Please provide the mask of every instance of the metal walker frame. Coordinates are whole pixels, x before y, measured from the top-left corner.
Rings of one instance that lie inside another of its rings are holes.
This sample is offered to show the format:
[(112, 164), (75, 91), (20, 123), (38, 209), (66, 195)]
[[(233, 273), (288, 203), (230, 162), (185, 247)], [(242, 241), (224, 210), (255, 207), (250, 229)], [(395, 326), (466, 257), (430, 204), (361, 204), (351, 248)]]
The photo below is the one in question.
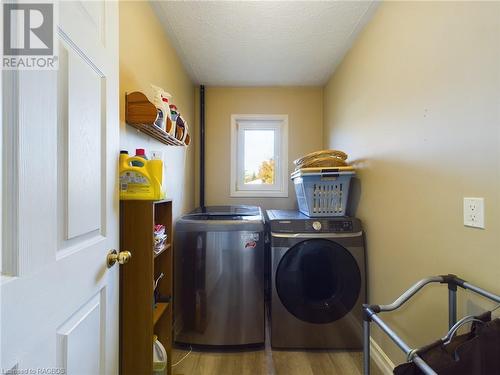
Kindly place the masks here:
[(412, 361), (427, 375), (438, 375), (418, 354), (418, 349), (411, 349), (377, 314), (379, 313), (393, 311), (399, 308), (426, 285), (432, 283), (448, 284), (449, 329), (450, 333), (456, 331), (457, 326), (463, 321), (457, 322), (457, 287), (472, 291), (490, 300), (500, 303), (500, 296), (496, 295), (469, 283), (453, 274), (448, 275), (432, 276), (419, 281), (407, 290), (391, 304), (385, 305), (363, 304), (363, 369), (364, 375), (370, 375), (370, 323), (373, 322), (377, 324), (406, 355), (408, 361)]

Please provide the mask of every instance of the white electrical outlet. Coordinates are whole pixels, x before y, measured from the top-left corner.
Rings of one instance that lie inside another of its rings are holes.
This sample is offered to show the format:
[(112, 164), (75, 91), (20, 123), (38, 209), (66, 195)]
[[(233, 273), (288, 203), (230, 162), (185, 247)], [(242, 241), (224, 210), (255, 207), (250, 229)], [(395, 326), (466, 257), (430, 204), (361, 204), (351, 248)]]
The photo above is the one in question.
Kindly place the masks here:
[(484, 198), (464, 198), (464, 225), (466, 226), (485, 229), (484, 220)]

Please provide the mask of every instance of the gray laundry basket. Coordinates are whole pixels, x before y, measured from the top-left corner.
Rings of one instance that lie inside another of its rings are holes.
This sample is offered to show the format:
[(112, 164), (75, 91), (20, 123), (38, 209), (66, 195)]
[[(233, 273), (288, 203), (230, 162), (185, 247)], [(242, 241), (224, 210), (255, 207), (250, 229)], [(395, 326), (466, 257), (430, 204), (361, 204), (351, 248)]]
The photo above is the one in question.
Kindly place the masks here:
[(352, 167), (343, 167), (338, 168), (307, 168), (296, 171), (291, 175), (294, 185), (300, 212), (310, 217), (345, 216), (347, 205), (351, 178), (355, 173)]

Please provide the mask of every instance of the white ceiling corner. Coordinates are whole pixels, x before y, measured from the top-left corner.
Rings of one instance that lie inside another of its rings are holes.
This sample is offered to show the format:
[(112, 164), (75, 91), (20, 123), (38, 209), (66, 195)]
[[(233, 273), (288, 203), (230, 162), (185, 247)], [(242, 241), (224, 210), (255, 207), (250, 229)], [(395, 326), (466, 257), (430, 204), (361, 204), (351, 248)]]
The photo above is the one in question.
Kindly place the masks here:
[(195, 83), (213, 86), (267, 86), (324, 85), (377, 7), (378, 1), (373, 0), (361, 1), (164, 1), (152, 1), (152, 5), (192, 79)]

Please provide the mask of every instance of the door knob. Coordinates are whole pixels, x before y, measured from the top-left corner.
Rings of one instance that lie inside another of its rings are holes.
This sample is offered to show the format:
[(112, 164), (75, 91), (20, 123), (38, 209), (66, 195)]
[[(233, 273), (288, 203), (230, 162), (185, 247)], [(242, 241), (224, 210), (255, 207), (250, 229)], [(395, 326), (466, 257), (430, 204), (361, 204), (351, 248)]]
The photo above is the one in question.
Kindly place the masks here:
[(131, 252), (127, 251), (123, 251), (117, 252), (117, 250), (113, 249), (111, 250), (110, 250), (107, 256), (107, 267), (109, 268), (111, 267), (117, 262), (121, 265), (128, 263), (128, 262), (132, 256)]

